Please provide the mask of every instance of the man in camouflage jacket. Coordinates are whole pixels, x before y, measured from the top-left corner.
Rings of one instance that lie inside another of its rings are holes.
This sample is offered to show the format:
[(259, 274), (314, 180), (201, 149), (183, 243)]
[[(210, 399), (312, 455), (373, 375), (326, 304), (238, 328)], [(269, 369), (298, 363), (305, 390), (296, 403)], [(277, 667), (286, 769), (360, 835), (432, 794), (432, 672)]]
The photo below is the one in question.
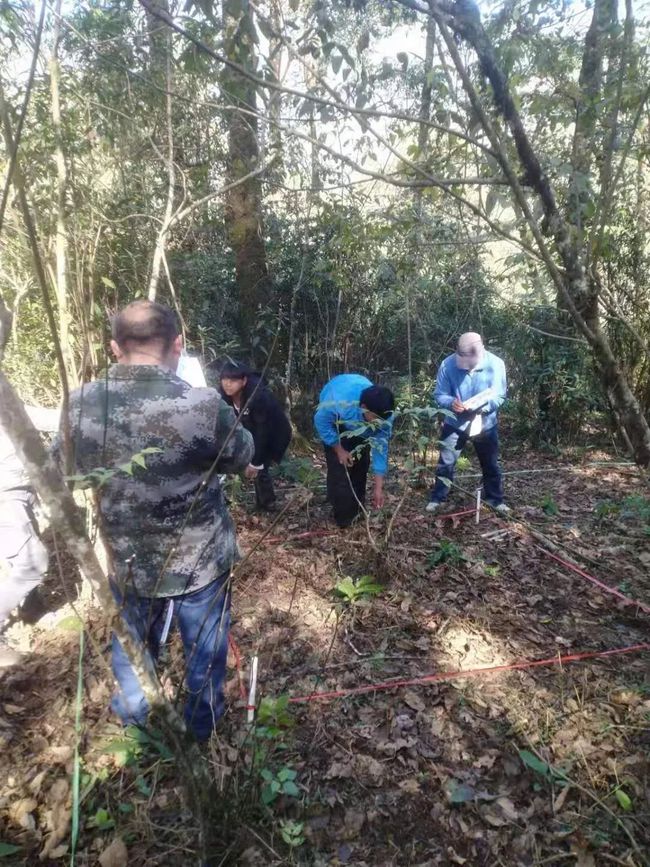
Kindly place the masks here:
[[(113, 318), (111, 347), (117, 360), (104, 377), (86, 385), (71, 394), (69, 416), (75, 473), (99, 484), (98, 495), (103, 533), (107, 544), (115, 593), (131, 631), (146, 643), (155, 660), (174, 619), (180, 630), (186, 657), (186, 721), (198, 739), (207, 739), (222, 712), (230, 600), (229, 573), (238, 556), (234, 528), (217, 474), (239, 472), (249, 464), (253, 453), (252, 437), (237, 421), (233, 411), (214, 389), (191, 387), (174, 374), (183, 345), (172, 310), (149, 301), (135, 301)], [(144, 724), (148, 711), (146, 700), (120, 643), (113, 638), (113, 669), (119, 688), (111, 705), (124, 724)]]

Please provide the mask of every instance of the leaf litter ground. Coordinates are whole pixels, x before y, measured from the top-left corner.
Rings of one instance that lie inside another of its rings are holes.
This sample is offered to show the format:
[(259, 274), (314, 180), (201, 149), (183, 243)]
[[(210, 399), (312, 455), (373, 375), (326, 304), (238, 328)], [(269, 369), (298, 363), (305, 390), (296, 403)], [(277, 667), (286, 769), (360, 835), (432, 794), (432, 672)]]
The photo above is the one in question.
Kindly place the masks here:
[[(234, 837), (231, 864), (448, 865), (640, 865), (650, 862), (649, 752), (650, 678), (647, 653), (389, 690), (291, 706), (295, 724), (267, 748), (261, 768), (247, 752), (245, 713), (233, 671), (229, 711), (207, 754), (242, 826)], [(340, 533), (262, 544), (240, 573), (235, 589), (233, 634), (244, 660), (259, 654), (261, 696), (304, 695), (426, 675), (626, 646), (650, 640), (649, 620), (542, 554), (525, 528), (535, 528), (598, 578), (641, 602), (650, 603), (648, 484), (635, 468), (612, 465), (609, 455), (593, 452), (558, 458), (527, 452), (506, 455), (505, 470), (548, 470), (507, 477), (507, 496), (516, 518), (508, 523), (486, 514), (477, 527), (471, 516), (450, 521), (422, 515), (427, 491), (410, 486), (405, 469), (392, 478), (389, 507), (401, 502), (386, 549), (386, 518)], [(0, 841), (22, 847), (4, 863), (59, 863), (69, 858), (70, 782), (72, 772), (78, 635), (74, 612), (65, 606), (30, 628), (15, 627), (32, 651), (24, 665), (0, 679), (0, 732), (7, 769), (0, 783)], [(168, 757), (149, 743), (134, 758), (106, 711), (110, 682), (95, 648), (106, 651), (109, 629), (90, 608), (92, 645), (84, 666), (83, 798), (78, 864), (119, 864), (127, 850), (129, 865), (194, 863), (193, 826)], [(297, 498), (268, 537), (274, 540), (332, 530), (320, 489), (306, 507), (303, 488), (279, 482), (283, 500)], [(251, 515), (244, 502), (234, 506), (243, 550), (250, 549), (269, 528), (269, 518)], [(285, 768), (295, 772), (300, 797), (282, 794), (261, 808), (262, 770), (275, 779)], [(333, 593), (336, 583), (369, 575), (383, 586), (380, 593), (349, 603)], [(454, 490), (447, 512), (462, 511), (469, 499)], [(458, 482), (469, 491), (478, 483), (466, 473)], [(172, 646), (168, 666), (178, 665), (178, 647)]]

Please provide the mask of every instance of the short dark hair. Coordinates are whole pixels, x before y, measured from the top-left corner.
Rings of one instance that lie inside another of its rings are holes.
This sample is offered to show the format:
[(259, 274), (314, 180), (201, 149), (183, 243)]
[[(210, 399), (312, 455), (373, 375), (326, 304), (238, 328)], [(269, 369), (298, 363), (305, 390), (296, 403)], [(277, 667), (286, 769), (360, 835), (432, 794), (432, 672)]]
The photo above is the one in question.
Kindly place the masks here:
[(394, 410), (395, 406), (395, 399), (391, 390), (384, 386), (374, 385), (368, 387), (362, 391), (360, 398), (360, 403), (369, 411), (384, 419), (388, 419)]
[(112, 337), (121, 348), (125, 348), (129, 344), (143, 345), (159, 341), (167, 351), (180, 332), (176, 315), (173, 310), (164, 305), (151, 301), (140, 299), (129, 304), (115, 315), (112, 320)]
[(248, 378), (253, 372), (251, 368), (245, 363), (231, 360), (224, 363), (219, 370), (219, 378), (238, 379)]

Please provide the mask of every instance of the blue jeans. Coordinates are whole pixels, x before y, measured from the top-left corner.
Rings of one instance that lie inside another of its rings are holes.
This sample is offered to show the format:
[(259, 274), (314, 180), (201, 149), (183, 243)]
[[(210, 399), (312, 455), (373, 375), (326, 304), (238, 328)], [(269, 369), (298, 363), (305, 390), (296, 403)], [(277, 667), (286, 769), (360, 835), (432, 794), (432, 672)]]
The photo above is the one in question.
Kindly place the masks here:
[(450, 487), (444, 480), (453, 481), (456, 462), (460, 456), (465, 445), (468, 441), (473, 444), (481, 467), (483, 478), (483, 496), (486, 503), (493, 506), (500, 505), (503, 501), (502, 473), (499, 464), (499, 442), (497, 426), (495, 425), (469, 440), (463, 432), (445, 424), (442, 429), (440, 439), (440, 455), (436, 471), (436, 481), (430, 496), (430, 501), (441, 503), (446, 500)]
[[(137, 597), (131, 590), (123, 596), (114, 585), (113, 591), (125, 621), (133, 637), (146, 643), (152, 670), (159, 653), (170, 604), (172, 604), (173, 618), (179, 628), (185, 653), (185, 682), (187, 693), (185, 708), (185, 721), (198, 740), (207, 740), (224, 709), (223, 683), (225, 678), (230, 618), (230, 590), (227, 574), (196, 591), (176, 597), (158, 598)], [(111, 707), (124, 724), (145, 725), (149, 707), (139, 683), (119, 640), (114, 635), (112, 642), (112, 668), (119, 687), (112, 699)]]

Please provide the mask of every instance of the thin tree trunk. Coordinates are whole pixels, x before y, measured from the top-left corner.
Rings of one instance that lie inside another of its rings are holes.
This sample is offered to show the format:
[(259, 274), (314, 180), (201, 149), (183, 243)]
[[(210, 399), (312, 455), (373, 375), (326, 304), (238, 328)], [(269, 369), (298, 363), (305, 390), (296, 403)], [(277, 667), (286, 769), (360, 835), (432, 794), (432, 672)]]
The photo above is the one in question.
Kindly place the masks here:
[(69, 380), (75, 386), (78, 381), (71, 332), (71, 317), (68, 299), (69, 292), (68, 281), (68, 242), (66, 198), (68, 179), (64, 148), (64, 140), (61, 114), (59, 49), (61, 38), (60, 20), (62, 0), (57, 0), (53, 33), (53, 46), (49, 66), (50, 76), (51, 110), (55, 143), (55, 160), (57, 173), (56, 232), (55, 250), (56, 264), (56, 273), (54, 281), (58, 312), (59, 340)]
[[(271, 285), (267, 263), (262, 212), (262, 193), (260, 176), (254, 175), (245, 182), (230, 189), (226, 197), (225, 220), (226, 233), (235, 258), (235, 278), (239, 309), (238, 323), (241, 338), (250, 345), (254, 359), (260, 362), (263, 353), (253, 343), (254, 330), (260, 310), (268, 301)], [(223, 0), (223, 20), (225, 51), (227, 57), (251, 71), (255, 71), (255, 31), (249, 0)], [(232, 111), (229, 116), (227, 174), (229, 182), (234, 182), (251, 173), (259, 165), (259, 152), (257, 122), (256, 118), (243, 112)], [(237, 71), (224, 66), (220, 80), (223, 98), (233, 105), (249, 112), (257, 109), (256, 85)]]
[[(283, 42), (280, 36), (283, 30), (282, 11), (280, 0), (270, 0), (270, 20), (273, 32), (279, 36), (272, 35), (269, 40), (269, 63), (273, 73), (274, 80), (280, 85), (282, 79), (282, 66), (285, 53)], [(277, 156), (276, 171), (282, 175), (283, 171), (282, 161), (283, 147), (283, 138), (280, 126), (282, 109), (282, 92), (278, 90), (272, 90), (269, 95), (268, 111), (269, 120), (268, 143)]]
[[(166, 85), (165, 102), (166, 152), (164, 158), (167, 174), (167, 193), (165, 209), (155, 246), (148, 288), (148, 298), (152, 301), (156, 300), (157, 291), (166, 250), (167, 237), (173, 212), (176, 178), (174, 154), (173, 115), (173, 103), (172, 90), (173, 84), (172, 61), (172, 43), (171, 30), (165, 27), (165, 81)], [(158, 26), (163, 26), (161, 22), (157, 21)]]
[(71, 463), (71, 449), (67, 411), (69, 403), (69, 386), (66, 365), (59, 340), (56, 320), (50, 299), (48, 282), (39, 244), (36, 226), (30, 209), (14, 138), (8, 107), (5, 100), (3, 84), (0, 78), (0, 118), (6, 149), (14, 166), (13, 182), (24, 224), (37, 283), (41, 292), (41, 296), (54, 346), (62, 392), (62, 411), (65, 415), (63, 425), (64, 447), (64, 461), (65, 471), (69, 474)]
[[(419, 112), (418, 145), (418, 160), (422, 160), (428, 148), (429, 132), (430, 128), (428, 124), (431, 115), (433, 62), (436, 42), (436, 24), (433, 16), (428, 16), (426, 24), (426, 32), (424, 70), (424, 75)], [(407, 274), (404, 288), (405, 294), (406, 329), (408, 360), (408, 391), (409, 405), (412, 406), (413, 400), (412, 326), (412, 306), (410, 274)], [(423, 189), (416, 189), (414, 200), (416, 216), (416, 221), (413, 236), (413, 245), (414, 249), (413, 262), (419, 261), (423, 235), (422, 224), (424, 214), (423, 209)]]

